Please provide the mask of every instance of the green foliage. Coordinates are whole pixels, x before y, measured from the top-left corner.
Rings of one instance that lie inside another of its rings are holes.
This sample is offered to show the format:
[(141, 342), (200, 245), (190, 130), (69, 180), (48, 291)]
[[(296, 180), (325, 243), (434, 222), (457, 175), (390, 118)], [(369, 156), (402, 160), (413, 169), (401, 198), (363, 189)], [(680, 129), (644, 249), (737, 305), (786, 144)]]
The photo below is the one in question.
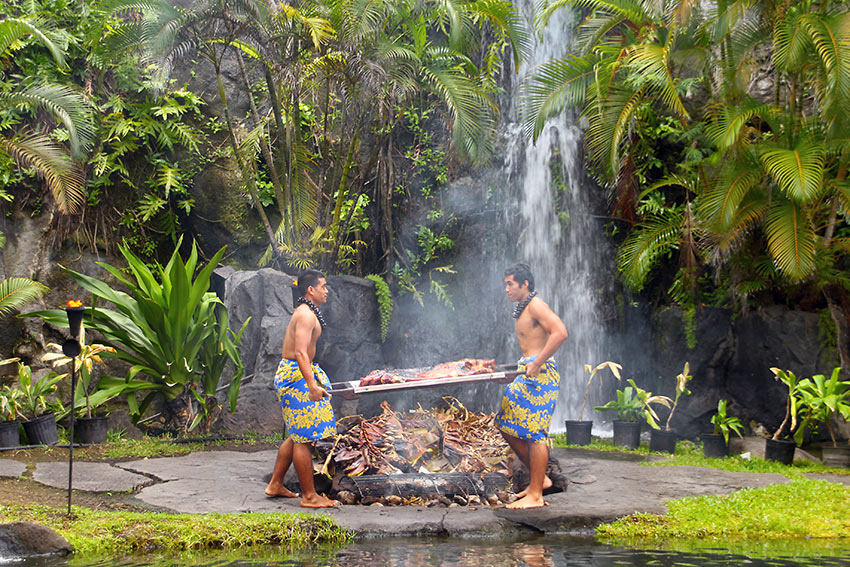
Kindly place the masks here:
[(805, 426), (815, 431), (819, 425), (827, 426), (834, 448), (838, 446), (833, 428), (831, 423), (834, 416), (841, 415), (845, 421), (850, 421), (850, 381), (839, 380), (841, 367), (835, 367), (828, 379), (821, 374), (801, 380), (797, 386), (798, 406), (798, 413), (800, 417), (800, 425), (795, 436), (795, 440), (799, 445), (802, 441), (802, 436)]
[(730, 432), (734, 432), (741, 438), (742, 434), (743, 425), (739, 417), (727, 415), (727, 400), (719, 399), (716, 413), (712, 416), (710, 421), (714, 426), (713, 430), (714, 434), (718, 435), (722, 434), (727, 445), (729, 442)]
[[(32, 420), (44, 414), (56, 411), (61, 412), (64, 408), (58, 399), (47, 399), (56, 393), (58, 384), (63, 377), (51, 372), (39, 380), (33, 380), (31, 368), (21, 362), (17, 362), (17, 388), (9, 385), (4, 386), (2, 391), (5, 408), (4, 414), (7, 421), (15, 420), (15, 414), (19, 417), (26, 420)], [(8, 363), (17, 359), (7, 359), (1, 363)]]
[(616, 392), (617, 398), (601, 406), (594, 406), (595, 411), (616, 411), (618, 420), (635, 422), (642, 417), (652, 429), (660, 429), (658, 422), (658, 415), (652, 406), (657, 403), (669, 408), (671, 401), (668, 397), (655, 395), (637, 386), (632, 379), (628, 379), (629, 386)]
[[(116, 290), (100, 280), (72, 270), (65, 269), (79, 285), (91, 293), (95, 301), (106, 301), (115, 306), (115, 310), (94, 306), (86, 308), (84, 324), (102, 334), (108, 344), (116, 349), (115, 353), (104, 353), (129, 363), (131, 367), (126, 378), (102, 376), (99, 382), (105, 387), (124, 385), (132, 419), (138, 422), (153, 401), (171, 402), (185, 393), (194, 396), (216, 396), (214, 386), (219, 382), (225, 358), (234, 364), (235, 371), (227, 387), (227, 397), (232, 412), (235, 408), (243, 368), (236, 345), (241, 335), (232, 333), (217, 316), (217, 311), (224, 311), (224, 307), (214, 293), (208, 291), (210, 276), (224, 253), (224, 248), (218, 251), (205, 266), (199, 266), (197, 247), (193, 244), (189, 258), (184, 262), (179, 254), (179, 243), (166, 266), (158, 265), (152, 270), (125, 246), (120, 247), (134, 280), (128, 279), (119, 269), (104, 263), (99, 263), (128, 289), (128, 293)], [(58, 326), (68, 324), (63, 310), (30, 313)], [(199, 424), (191, 414), (189, 420), (179, 425), (185, 429)], [(148, 391), (140, 404), (134, 393), (140, 391)]]
[(430, 292), (435, 296), (438, 301), (447, 307), (454, 309), (451, 297), (442, 281), (437, 277), (441, 274), (452, 274), (456, 273), (452, 265), (434, 265), (434, 261), (438, 259), (441, 253), (450, 249), (454, 246), (453, 240), (443, 231), (436, 233), (430, 228), (424, 225), (419, 225), (416, 233), (418, 245), (418, 254), (406, 249), (407, 258), (403, 265), (395, 265), (392, 273), (401, 293), (411, 293), (420, 305), (424, 307), (424, 293), (419, 289), (420, 281), (426, 281)]
[(389, 327), (394, 306), (394, 303), (391, 291), (385, 280), (380, 275), (374, 274), (365, 276), (375, 284), (375, 290), (381, 324), (381, 339), (383, 343), (386, 339)]

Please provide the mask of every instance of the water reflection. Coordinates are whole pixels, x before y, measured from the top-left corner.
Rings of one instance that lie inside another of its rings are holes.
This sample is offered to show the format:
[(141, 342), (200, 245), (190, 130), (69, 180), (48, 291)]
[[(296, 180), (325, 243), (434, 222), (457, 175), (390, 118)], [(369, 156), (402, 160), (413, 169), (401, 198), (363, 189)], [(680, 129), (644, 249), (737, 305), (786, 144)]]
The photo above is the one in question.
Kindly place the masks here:
[(273, 548), (250, 549), (215, 553), (186, 553), (179, 555), (151, 555), (123, 558), (44, 558), (15, 563), (20, 567), (295, 567), (607, 567), (623, 566), (648, 567), (715, 567), (737, 565), (752, 567), (782, 566), (793, 567), (850, 567), (850, 547), (818, 549), (816, 542), (791, 542), (779, 547), (772, 554), (770, 544), (757, 544), (747, 550), (707, 549), (684, 551), (627, 548), (600, 544), (591, 539), (548, 536), (514, 541), (494, 540), (424, 539), (389, 539), (361, 541), (342, 548), (324, 548), (290, 551)]

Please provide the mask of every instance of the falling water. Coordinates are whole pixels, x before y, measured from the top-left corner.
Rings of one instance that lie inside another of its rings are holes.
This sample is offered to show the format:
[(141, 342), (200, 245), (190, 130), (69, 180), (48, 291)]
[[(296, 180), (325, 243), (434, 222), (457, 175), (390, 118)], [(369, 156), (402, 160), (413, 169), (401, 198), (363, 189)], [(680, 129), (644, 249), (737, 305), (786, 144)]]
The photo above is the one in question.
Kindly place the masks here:
[[(507, 147), (505, 167), (515, 191), (516, 221), (520, 224), (516, 258), (531, 266), (540, 295), (564, 321), (570, 336), (556, 355), (561, 373), (560, 395), (552, 424), (552, 431), (563, 431), (565, 419), (577, 419), (584, 392), (583, 364), (605, 361), (605, 335), (600, 320), (598, 303), (607, 274), (613, 273), (612, 265), (605, 265), (608, 255), (603, 241), (601, 224), (591, 213), (590, 197), (593, 190), (582, 170), (581, 133), (574, 114), (567, 111), (549, 121), (534, 144), (525, 137), (516, 104), (514, 103), (506, 129)], [(542, 40), (537, 42), (530, 58), (519, 70), (512, 86), (515, 101), (519, 85), (533, 68), (553, 57), (563, 56), (569, 50), (574, 20), (568, 10), (562, 9), (550, 20)], [(530, 21), (532, 16), (532, 0), (518, 0), (517, 5)], [(592, 419), (594, 412), (587, 407), (583, 419)]]

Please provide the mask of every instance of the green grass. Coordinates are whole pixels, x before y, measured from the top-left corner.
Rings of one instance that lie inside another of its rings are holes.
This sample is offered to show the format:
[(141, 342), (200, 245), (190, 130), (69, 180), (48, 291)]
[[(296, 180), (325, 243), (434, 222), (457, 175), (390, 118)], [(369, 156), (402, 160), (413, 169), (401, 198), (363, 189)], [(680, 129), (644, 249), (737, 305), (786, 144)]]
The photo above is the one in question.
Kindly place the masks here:
[(0, 506), (0, 516), (6, 521), (25, 521), (34, 522), (50, 527), (67, 539), (79, 554), (109, 554), (113, 555), (144, 552), (173, 552), (190, 550), (229, 549), (251, 546), (280, 545), (294, 548), (323, 543), (343, 543), (351, 540), (351, 534), (340, 527), (330, 517), (298, 513), (206, 514), (202, 515), (100, 511), (78, 507), (72, 507), (72, 518), (67, 517), (65, 509), (34, 505), (30, 506)]
[(776, 539), (822, 539), (850, 541), (850, 487), (830, 482), (797, 478), (788, 483), (754, 489), (746, 489), (724, 496), (706, 496), (687, 498), (668, 502), (668, 515), (636, 514), (599, 527), (596, 532), (601, 541), (621, 545), (633, 545), (637, 542), (658, 542), (676, 538), (720, 542), (756, 541)]

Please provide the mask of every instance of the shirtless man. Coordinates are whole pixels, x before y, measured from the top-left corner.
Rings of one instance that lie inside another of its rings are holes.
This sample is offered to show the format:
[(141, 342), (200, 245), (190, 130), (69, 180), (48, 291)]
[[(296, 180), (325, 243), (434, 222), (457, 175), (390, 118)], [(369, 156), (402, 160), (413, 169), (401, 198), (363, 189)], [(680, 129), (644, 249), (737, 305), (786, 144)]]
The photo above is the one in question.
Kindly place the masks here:
[(548, 433), (559, 390), (559, 376), (557, 366), (552, 357), (568, 335), (563, 322), (535, 292), (533, 275), (525, 264), (516, 264), (505, 271), (505, 291), (510, 301), (519, 303), (514, 310), (515, 328), (523, 357), (517, 362), (520, 369), (524, 368), (524, 375), (519, 375), (506, 389), (496, 421), (502, 435), (520, 460), (530, 471), (530, 482), (528, 487), (517, 495), (518, 499), (510, 504), (508, 508), (528, 508), (544, 506), (543, 490), (550, 487), (552, 482), (545, 473), (548, 462)]
[(330, 402), (330, 382), (326, 374), (313, 360), (316, 350), (316, 343), (326, 324), (318, 307), (327, 301), (328, 289), (325, 276), (317, 270), (308, 269), (298, 275), (297, 286), (300, 297), (285, 333), (282, 351), (282, 358), (274, 379), (274, 384), (282, 410), (288, 436), (279, 448), (271, 479), (265, 490), (267, 496), (293, 498), (299, 496), (283, 486), (284, 475), (293, 462), (301, 489), (301, 507), (322, 508), (336, 506), (339, 502), (318, 494), (314, 486), (312, 460), (312, 442), (336, 434), (335, 418)]

